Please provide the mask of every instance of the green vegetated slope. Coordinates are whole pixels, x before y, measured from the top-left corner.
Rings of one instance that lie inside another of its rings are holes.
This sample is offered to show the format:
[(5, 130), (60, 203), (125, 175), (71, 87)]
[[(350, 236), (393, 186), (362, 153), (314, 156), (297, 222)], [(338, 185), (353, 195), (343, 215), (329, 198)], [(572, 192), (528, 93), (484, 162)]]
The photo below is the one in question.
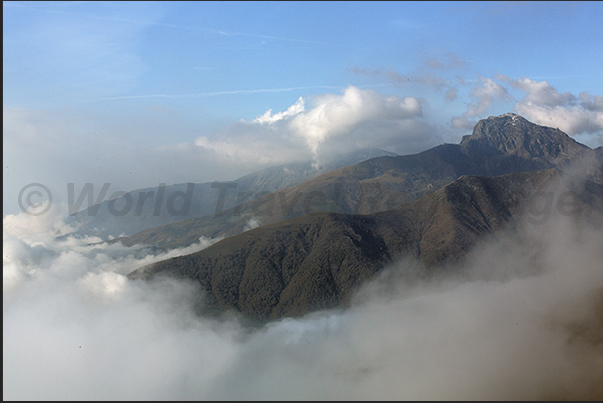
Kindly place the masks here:
[(174, 275), (198, 281), (206, 292), (203, 297), (206, 304), (219, 310), (233, 309), (249, 317), (262, 320), (301, 315), (318, 309), (345, 306), (355, 289), (389, 264), (402, 257), (417, 258), (427, 271), (459, 262), (478, 241), (502, 232), (511, 232), (531, 218), (528, 213), (540, 212), (530, 207), (534, 196), (555, 190), (557, 195), (567, 192), (567, 186), (573, 186), (571, 204), (582, 217), (588, 216), (590, 222), (601, 221), (603, 210), (603, 187), (593, 182), (560, 181), (562, 174), (557, 168), (493, 177), (465, 176), (420, 199), (383, 212), (366, 215), (334, 213), (314, 213), (257, 228), (223, 240), (200, 252), (167, 260), (138, 270), (130, 274), (130, 279), (151, 278), (159, 274)]

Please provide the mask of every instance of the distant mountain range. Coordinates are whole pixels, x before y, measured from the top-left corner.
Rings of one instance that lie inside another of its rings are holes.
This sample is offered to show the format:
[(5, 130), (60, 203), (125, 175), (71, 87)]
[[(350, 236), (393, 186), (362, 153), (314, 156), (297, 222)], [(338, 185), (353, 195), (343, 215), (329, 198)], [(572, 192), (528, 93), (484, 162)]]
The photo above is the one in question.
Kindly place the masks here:
[(558, 129), (536, 125), (515, 114), (507, 114), (478, 121), (471, 135), (464, 136), (460, 144), (444, 144), (414, 155), (377, 157), (349, 166), (327, 172), (301, 183), (234, 206), (219, 213), (181, 221), (145, 230), (133, 235), (117, 239), (125, 245), (145, 244), (167, 249), (191, 245), (202, 236), (213, 238), (231, 236), (242, 232), (257, 224), (266, 225), (318, 211), (358, 214), (368, 214), (391, 209), (401, 204), (416, 200), (439, 189), (464, 175), (495, 176), (521, 172), (530, 172), (551, 168), (580, 170), (590, 180), (596, 183), (603, 183), (603, 148), (593, 149), (579, 143)]
[[(112, 201), (107, 200), (84, 209), (68, 217), (65, 223), (78, 227), (77, 231), (68, 235), (92, 235), (106, 239), (110, 236), (130, 235), (146, 229), (179, 221), (188, 218), (211, 215), (218, 211), (236, 206), (242, 195), (251, 195), (255, 197), (298, 184), (329, 171), (379, 156), (393, 156), (398, 154), (378, 149), (366, 149), (345, 155), (316, 169), (311, 161), (286, 164), (269, 168), (226, 182), (184, 183), (133, 190)], [(127, 206), (129, 198), (131, 205)]]

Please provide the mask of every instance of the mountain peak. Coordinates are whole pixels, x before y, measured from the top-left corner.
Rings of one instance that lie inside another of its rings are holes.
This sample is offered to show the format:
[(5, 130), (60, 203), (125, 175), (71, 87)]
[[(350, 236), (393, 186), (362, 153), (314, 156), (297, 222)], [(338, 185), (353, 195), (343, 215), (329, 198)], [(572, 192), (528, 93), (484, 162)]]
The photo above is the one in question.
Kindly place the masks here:
[(521, 119), (526, 120), (526, 119), (519, 115), (515, 113), (511, 112), (507, 112), (507, 113), (497, 116), (490, 116), (489, 119), (494, 119), (499, 118), (510, 117), (514, 122), (517, 118)]
[(471, 155), (480, 154), (487, 157), (506, 156), (512, 155), (540, 159), (555, 164), (561, 159), (565, 160), (589, 147), (587, 147), (579, 143), (557, 128), (542, 126), (531, 122), (521, 116), (514, 113), (506, 113), (498, 116), (491, 116), (478, 122), (475, 126), (471, 135), (464, 136), (460, 144), (464, 152)]
[[(464, 136), (463, 141), (467, 141), (478, 138), (485, 137), (493, 137), (499, 140), (514, 137), (524, 137), (530, 134), (534, 129), (539, 128), (555, 130), (544, 126), (540, 126), (529, 121), (520, 115), (510, 112), (496, 116), (491, 116), (485, 119), (480, 120), (474, 127), (472, 135), (468, 136)], [(564, 135), (566, 134), (557, 129), (559, 135)]]

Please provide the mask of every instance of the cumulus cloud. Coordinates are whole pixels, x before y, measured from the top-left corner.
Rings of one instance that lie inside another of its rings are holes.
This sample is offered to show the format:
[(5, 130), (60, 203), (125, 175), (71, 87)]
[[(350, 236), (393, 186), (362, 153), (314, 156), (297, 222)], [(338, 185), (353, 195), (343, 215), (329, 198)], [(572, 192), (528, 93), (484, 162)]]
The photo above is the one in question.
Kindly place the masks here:
[(509, 95), (507, 89), (492, 79), (487, 77), (480, 77), (479, 84), (472, 88), (470, 94), (471, 101), (467, 106), (467, 110), (459, 116), (452, 118), (451, 122), (454, 128), (467, 130), (471, 129), (475, 126), (476, 118), (483, 116), (495, 102), (508, 99)]
[(513, 87), (522, 91), (527, 94), (522, 100), (522, 102), (536, 104), (547, 107), (551, 107), (564, 104), (573, 104), (576, 99), (572, 94), (567, 92), (562, 94), (545, 81), (535, 81), (525, 77), (515, 80), (507, 79), (506, 81)]
[[(467, 110), (460, 115), (451, 118), (451, 124), (455, 129), (467, 131), (472, 129), (478, 119), (486, 118), (490, 111), (497, 104), (510, 101), (514, 102), (514, 111), (536, 124), (552, 127), (557, 127), (569, 135), (575, 137), (578, 141), (593, 147), (603, 146), (603, 97), (586, 92), (582, 92), (577, 95), (567, 92), (560, 92), (552, 85), (546, 81), (538, 81), (525, 77), (514, 79), (498, 73), (494, 78), (481, 77), (478, 84), (471, 89), (470, 94), (471, 101), (467, 105)], [(446, 98), (452, 101), (458, 99), (458, 93), (455, 88), (451, 87), (446, 94)], [(510, 90), (516, 90), (524, 96), (518, 99), (511, 95)], [(468, 85), (468, 81), (460, 80), (459, 84), (463, 86)]]
[(594, 96), (586, 92), (580, 92), (579, 97), (581, 102), (581, 106), (590, 111), (603, 112), (603, 96)]
[[(213, 137), (204, 136), (197, 139), (194, 144), (241, 161), (252, 159), (269, 164), (308, 160), (330, 160), (344, 153), (366, 148), (384, 147), (393, 152), (405, 153), (421, 151), (436, 144), (435, 130), (421, 120), (422, 112), (422, 105), (419, 99), (412, 97), (383, 96), (375, 91), (349, 86), (340, 94), (324, 94), (313, 97), (309, 108), (306, 107), (307, 101), (301, 98), (283, 112), (274, 113), (269, 109), (263, 115), (249, 122), (241, 121), (217, 133)], [(403, 146), (405, 138), (412, 139), (406, 143), (412, 146)]]
[(286, 111), (273, 114), (271, 109), (267, 110), (261, 117), (255, 119), (253, 122), (258, 123), (273, 123), (286, 118), (297, 115), (305, 111), (305, 101), (301, 96), (294, 104), (289, 107)]
[[(125, 273), (161, 258), (118, 245), (94, 245), (74, 238), (58, 241), (44, 231), (54, 232), (53, 219), (41, 224), (31, 221), (30, 232), (23, 229), (30, 216), (13, 218), (21, 223), (14, 234), (4, 228), (3, 361), (3, 397), (8, 400), (104, 399), (119, 400), (463, 400), (599, 400), (603, 394), (603, 360), (601, 323), (603, 280), (601, 269), (603, 233), (553, 219), (534, 228), (523, 242), (502, 235), (479, 246), (459, 269), (460, 276), (445, 273), (425, 280), (418, 273), (419, 265), (411, 260), (401, 260), (364, 287), (347, 310), (319, 311), (303, 318), (278, 321), (259, 328), (249, 327), (234, 316), (215, 318), (199, 316), (198, 292), (195, 284), (165, 278), (150, 282), (128, 280)], [(11, 281), (16, 272), (20, 281)]]
[[(421, 104), (418, 99), (411, 97), (405, 97), (401, 99), (395, 96), (389, 96), (385, 97), (371, 90), (362, 90), (351, 86), (346, 89), (342, 95), (328, 94), (322, 95), (316, 98), (315, 107), (303, 114), (296, 115), (291, 121), (289, 126), (297, 136), (304, 138), (313, 154), (317, 155), (319, 146), (329, 138), (346, 134), (362, 123), (369, 121), (385, 121), (410, 119), (421, 116), (422, 112)], [(366, 132), (367, 137), (372, 133)]]
[[(105, 271), (115, 272), (121, 275), (127, 274), (135, 267), (139, 267), (157, 261), (196, 252), (222, 239), (201, 237), (198, 241), (186, 247), (174, 249), (167, 252), (155, 255), (144, 245), (128, 248), (119, 243), (111, 244), (104, 243), (102, 239), (94, 236), (78, 237), (61, 237), (73, 232), (77, 229), (64, 223), (68, 211), (65, 205), (54, 205), (47, 213), (37, 216), (20, 213), (15, 215), (9, 214), (3, 218), (4, 276), (3, 286), (5, 295), (11, 292), (22, 279), (30, 275), (45, 275), (43, 270), (62, 265), (70, 266), (71, 259), (79, 267), (72, 272), (77, 273), (98, 267), (101, 274)], [(104, 279), (114, 279), (121, 283), (121, 279), (105, 276)], [(61, 269), (63, 273), (68, 273), (71, 268)]]
[(474, 102), (469, 105), (467, 113), (468, 116), (472, 117), (481, 115), (489, 108), (491, 104), (497, 100), (503, 99), (508, 96), (507, 90), (501, 85), (490, 78), (485, 78), (480, 78), (481, 85), (474, 87), (471, 91), (470, 95)]
[(517, 112), (533, 122), (539, 124), (558, 128), (572, 136), (585, 135), (599, 141), (599, 146), (603, 141), (603, 96), (594, 96), (586, 92), (575, 95), (569, 92), (561, 93), (554, 87), (546, 81), (537, 81), (524, 77), (517, 79), (512, 79), (506, 76), (501, 76), (499, 78), (526, 95), (515, 104)]
[(62, 204), (51, 205), (47, 213), (36, 215), (28, 215), (23, 213), (17, 214), (9, 214), (3, 217), (3, 228), (5, 232), (17, 236), (22, 239), (27, 239), (33, 242), (37, 241), (42, 242), (47, 241), (55, 237), (63, 235), (73, 231), (72, 227), (64, 223), (63, 218), (66, 214), (66, 206)]
[(535, 123), (542, 125), (553, 127), (557, 127), (566, 133), (572, 136), (576, 136), (582, 134), (594, 134), (601, 144), (603, 137), (603, 113), (590, 111), (580, 106), (572, 106), (558, 105), (553, 107), (549, 107), (527, 103), (520, 102), (515, 106), (518, 113)]

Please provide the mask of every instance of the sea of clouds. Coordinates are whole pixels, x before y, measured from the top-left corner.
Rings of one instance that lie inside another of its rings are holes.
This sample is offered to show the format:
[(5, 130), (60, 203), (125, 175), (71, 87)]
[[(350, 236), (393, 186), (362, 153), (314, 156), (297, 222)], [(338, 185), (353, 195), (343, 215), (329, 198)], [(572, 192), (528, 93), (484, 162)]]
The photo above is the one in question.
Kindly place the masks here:
[(603, 233), (578, 225), (567, 219), (551, 219), (526, 231), (524, 239), (502, 236), (479, 245), (454, 273), (442, 273), (426, 278), (416, 275), (418, 264), (406, 259), (386, 269), (360, 291), (349, 309), (317, 312), (301, 318), (279, 320), (260, 327), (251, 327), (235, 316), (205, 318), (197, 315), (201, 290), (194, 283), (165, 278), (152, 281), (128, 280), (127, 273), (158, 260), (200, 250), (217, 240), (203, 239), (187, 248), (156, 256), (143, 247), (127, 248), (117, 244), (107, 245), (94, 238), (56, 238), (67, 231), (58, 208), (42, 216), (8, 215), (3, 219), (3, 399), (8, 400), (85, 400), (328, 399), (438, 399), (600, 399), (603, 395)]

